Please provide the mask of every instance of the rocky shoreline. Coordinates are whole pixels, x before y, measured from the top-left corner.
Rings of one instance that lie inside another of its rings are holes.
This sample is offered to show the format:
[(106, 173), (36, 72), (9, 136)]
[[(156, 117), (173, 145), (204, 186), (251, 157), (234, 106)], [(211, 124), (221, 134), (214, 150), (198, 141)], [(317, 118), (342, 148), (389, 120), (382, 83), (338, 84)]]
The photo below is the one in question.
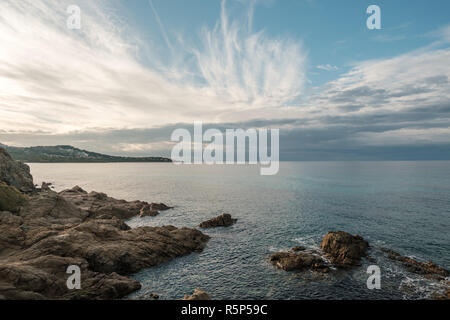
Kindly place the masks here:
[[(123, 221), (141, 213), (141, 208), (152, 208), (152, 211), (170, 209), (165, 204), (149, 204), (145, 202), (118, 200), (97, 192), (88, 193), (79, 187), (57, 193), (51, 190), (47, 184), (43, 184), (42, 188), (35, 188), (28, 166), (13, 160), (4, 150), (0, 148), (0, 194), (3, 200), (0, 204), (0, 299), (119, 299), (141, 288), (140, 283), (128, 277), (142, 269), (158, 265), (188, 254), (202, 251), (210, 237), (195, 229), (185, 228), (176, 228), (172, 226), (131, 228)], [(70, 290), (66, 284), (69, 275), (65, 272), (69, 266), (79, 266), (81, 273), (81, 290)]]

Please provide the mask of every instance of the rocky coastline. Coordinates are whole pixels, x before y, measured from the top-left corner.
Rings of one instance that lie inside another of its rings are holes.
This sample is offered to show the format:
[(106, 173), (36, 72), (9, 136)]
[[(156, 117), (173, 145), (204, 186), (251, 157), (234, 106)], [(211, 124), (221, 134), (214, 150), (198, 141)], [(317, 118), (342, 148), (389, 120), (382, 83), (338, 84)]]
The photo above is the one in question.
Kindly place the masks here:
[[(165, 204), (150, 204), (140, 201), (129, 202), (112, 198), (103, 193), (94, 192), (88, 193), (78, 186), (58, 193), (51, 190), (47, 184), (43, 184), (42, 188), (35, 188), (28, 165), (13, 160), (4, 149), (0, 149), (0, 196), (2, 200), (0, 204), (0, 299), (119, 299), (141, 288), (140, 283), (128, 277), (139, 270), (158, 265), (188, 254), (203, 251), (210, 237), (195, 229), (178, 228), (171, 226), (130, 228), (124, 220), (140, 214), (142, 208), (152, 208), (152, 211), (170, 209)], [(80, 267), (82, 281), (80, 290), (70, 290), (66, 284), (69, 275), (66, 271), (69, 266)]]

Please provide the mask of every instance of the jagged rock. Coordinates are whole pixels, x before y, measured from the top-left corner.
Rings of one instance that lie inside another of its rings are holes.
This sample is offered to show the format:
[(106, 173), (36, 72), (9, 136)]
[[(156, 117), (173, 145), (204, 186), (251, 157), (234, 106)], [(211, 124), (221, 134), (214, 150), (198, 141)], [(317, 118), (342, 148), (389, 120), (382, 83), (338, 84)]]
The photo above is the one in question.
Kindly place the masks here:
[(5, 149), (0, 147), (0, 180), (6, 183), (7, 185), (12, 186), (21, 191), (27, 193), (29, 193), (35, 190), (33, 179), (31, 175), (29, 166), (21, 162), (13, 160), (11, 156), (7, 153)]
[(443, 292), (434, 294), (433, 299), (438, 300), (450, 300), (450, 281), (447, 281), (445, 284), (446, 288)]
[(215, 218), (202, 222), (199, 226), (199, 227), (204, 228), (226, 227), (233, 225), (237, 220), (238, 219), (233, 219), (230, 214), (223, 214)]
[(27, 198), (23, 195), (14, 187), (8, 185), (4, 182), (0, 182), (0, 211), (18, 212), (22, 206), (26, 204)]
[(148, 295), (148, 299), (155, 300), (159, 300), (160, 296), (157, 294), (152, 293)]
[(356, 235), (354, 236), (348, 233), (341, 231), (336, 232), (330, 232), (323, 237), (321, 244), (321, 248), (333, 264), (339, 267), (346, 267), (357, 266), (361, 264), (360, 259), (366, 256), (369, 245), (361, 236)]
[(325, 261), (319, 256), (311, 252), (278, 252), (273, 254), (272, 254), (269, 260), (273, 265), (280, 269), (287, 271), (298, 271), (311, 270), (325, 273), (330, 270)]
[(52, 183), (50, 183), (42, 182), (41, 189), (43, 191), (47, 191), (51, 190)]
[(137, 215), (144, 216), (155, 216), (160, 213), (156, 210), (167, 210), (171, 208), (161, 203), (149, 203), (142, 201), (136, 201), (128, 202), (124, 200), (118, 200), (107, 196), (106, 194), (93, 191), (89, 193), (84, 190), (79, 186), (75, 186), (74, 188), (62, 191), (58, 194), (67, 201), (90, 213), (90, 217), (103, 218), (101, 219), (116, 217), (120, 219), (128, 219)]
[(151, 216), (155, 216), (159, 215), (159, 211), (153, 209), (152, 206), (147, 204), (148, 205), (143, 205), (139, 213), (139, 217)]
[(171, 209), (173, 209), (173, 207), (168, 206), (163, 203), (151, 203), (150, 205), (152, 210), (163, 211)]
[(387, 254), (389, 259), (400, 262), (406, 267), (409, 272), (425, 275), (427, 277), (436, 279), (441, 280), (449, 276), (450, 272), (444, 268), (437, 265), (431, 261), (427, 262), (420, 262), (408, 257), (403, 256), (391, 249), (382, 248), (381, 250)]
[[(203, 250), (209, 237), (194, 229), (184, 228), (176, 228), (172, 226), (131, 228), (114, 215), (109, 219), (92, 218), (89, 214), (53, 191), (42, 191), (32, 196), (27, 206), (23, 207), (18, 216), (6, 211), (0, 215), (0, 295), (8, 299), (18, 298), (81, 299), (109, 299), (122, 297), (140, 288), (139, 283), (125, 276), (143, 269), (161, 264), (183, 255)], [(68, 266), (74, 264), (82, 268), (82, 290), (68, 290), (65, 283), (68, 276), (65, 272)]]
[(304, 251), (307, 249), (303, 246), (296, 246), (295, 248), (294, 246), (291, 250), (294, 252)]
[(198, 289), (195, 289), (193, 294), (189, 296), (190, 295), (185, 295), (183, 299), (184, 300), (211, 300), (209, 294), (202, 290), (197, 288)]
[(77, 186), (74, 188), (60, 192), (59, 195), (68, 202), (90, 213), (90, 217), (96, 217), (109, 218), (116, 217), (120, 219), (128, 219), (139, 214), (141, 208), (148, 203), (139, 201), (128, 202), (124, 200), (119, 200), (109, 197), (103, 193), (93, 192), (89, 193)]
[[(209, 238), (198, 230), (171, 226), (159, 227), (143, 227), (132, 229), (124, 222), (123, 217), (129, 217), (138, 212), (143, 202), (130, 202), (110, 198), (101, 193), (88, 193), (78, 187), (59, 194), (47, 188), (39, 189), (28, 196), (28, 201), (16, 212), (0, 211), (0, 299), (114, 299), (121, 298), (140, 288), (140, 283), (126, 276), (145, 268), (152, 267), (190, 253), (202, 251)], [(69, 290), (65, 284), (69, 275), (66, 272), (68, 265), (78, 265), (81, 270), (81, 290)]]
[[(89, 264), (85, 259), (70, 257), (66, 257), (46, 255), (18, 263), (17, 261), (0, 263), (0, 277), (3, 281), (0, 285), (0, 294), (6, 299), (104, 299), (115, 299), (120, 298), (140, 288), (139, 282), (113, 272), (108, 274), (94, 272), (89, 269)], [(81, 290), (68, 290), (66, 283), (67, 277), (66, 270), (69, 265), (76, 265), (80, 267), (81, 271)]]

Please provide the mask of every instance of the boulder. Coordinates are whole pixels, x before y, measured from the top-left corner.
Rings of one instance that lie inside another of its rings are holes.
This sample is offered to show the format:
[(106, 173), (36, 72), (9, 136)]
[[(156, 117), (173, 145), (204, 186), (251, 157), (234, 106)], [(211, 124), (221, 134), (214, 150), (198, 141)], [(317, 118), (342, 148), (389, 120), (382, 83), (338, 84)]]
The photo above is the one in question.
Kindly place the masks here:
[(0, 180), (6, 183), (7, 185), (12, 186), (22, 192), (29, 193), (34, 191), (35, 189), (29, 166), (19, 161), (13, 160), (11, 156), (7, 152), (5, 149), (0, 147)]
[(215, 218), (202, 222), (199, 226), (199, 227), (204, 228), (226, 227), (233, 225), (237, 220), (238, 219), (233, 219), (230, 214), (223, 214)]
[(341, 231), (329, 232), (323, 238), (321, 244), (321, 248), (326, 255), (334, 265), (342, 268), (361, 265), (361, 258), (367, 256), (367, 251), (370, 245), (361, 236), (357, 235), (354, 236), (348, 233)]
[(202, 290), (197, 288), (198, 289), (195, 289), (193, 294), (189, 296), (190, 295), (185, 295), (183, 299), (184, 300), (211, 300), (210, 296), (206, 292)]
[(273, 254), (272, 254), (269, 260), (274, 266), (280, 269), (287, 271), (302, 271), (309, 270), (326, 273), (330, 270), (325, 261), (319, 256), (311, 252), (278, 252)]

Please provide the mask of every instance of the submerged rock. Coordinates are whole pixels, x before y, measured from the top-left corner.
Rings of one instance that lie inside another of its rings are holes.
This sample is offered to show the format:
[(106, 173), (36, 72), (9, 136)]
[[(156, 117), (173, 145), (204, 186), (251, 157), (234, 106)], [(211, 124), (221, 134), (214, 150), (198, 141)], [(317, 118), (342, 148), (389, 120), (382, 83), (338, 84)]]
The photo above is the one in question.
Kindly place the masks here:
[(199, 226), (199, 227), (204, 228), (226, 227), (230, 226), (236, 223), (237, 219), (233, 219), (230, 214), (223, 214), (215, 218), (202, 222)]
[(409, 257), (402, 256), (397, 252), (390, 249), (382, 248), (381, 250), (386, 253), (389, 259), (400, 262), (410, 272), (423, 275), (427, 277), (436, 279), (441, 280), (449, 276), (450, 272), (444, 268), (437, 265), (431, 261), (427, 262), (420, 262), (413, 259)]
[(202, 290), (197, 288), (198, 289), (195, 289), (193, 294), (189, 296), (190, 295), (185, 295), (183, 299), (184, 300), (211, 300), (209, 294)]
[(432, 298), (436, 300), (450, 300), (450, 281), (447, 281), (445, 284), (446, 288), (443, 292), (434, 294), (434, 296)]
[(366, 257), (369, 246), (368, 242), (358, 235), (354, 236), (346, 232), (340, 231), (335, 232), (328, 232), (323, 238), (321, 244), (321, 248), (326, 255), (334, 265), (341, 268), (361, 265), (361, 258)]
[(269, 260), (273, 265), (280, 269), (287, 271), (292, 271), (296, 270), (298, 271), (311, 270), (325, 273), (330, 270), (325, 261), (319, 256), (311, 252), (278, 252), (273, 254), (272, 254)]
[(8, 185), (14, 187), (22, 192), (28, 193), (33, 192), (35, 188), (29, 166), (19, 161), (12, 160), (14, 159), (10, 156), (5, 149), (0, 147), (0, 181), (4, 182)]

